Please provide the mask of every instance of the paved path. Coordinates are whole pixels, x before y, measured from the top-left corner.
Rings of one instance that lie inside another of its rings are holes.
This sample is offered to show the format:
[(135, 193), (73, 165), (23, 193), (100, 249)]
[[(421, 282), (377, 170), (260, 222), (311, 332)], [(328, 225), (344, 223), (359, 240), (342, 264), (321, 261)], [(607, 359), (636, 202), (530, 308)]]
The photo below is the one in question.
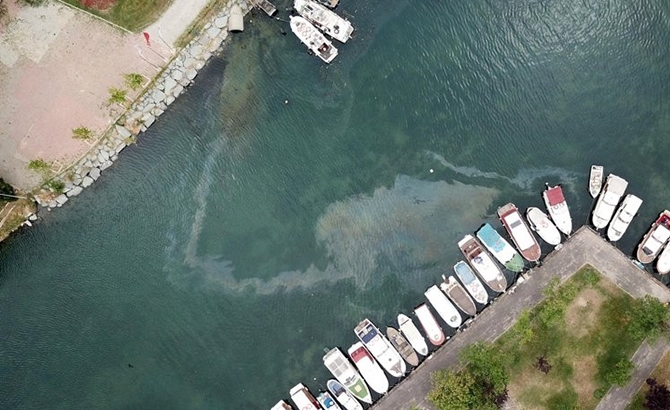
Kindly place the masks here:
[(461, 349), (477, 341), (493, 341), (512, 326), (521, 311), (536, 306), (543, 298), (542, 291), (552, 278), (559, 277), (563, 282), (588, 263), (632, 296), (637, 298), (649, 293), (663, 302), (670, 302), (670, 290), (654, 279), (646, 272), (633, 264), (628, 257), (587, 227), (582, 227), (565, 243), (561, 249), (553, 252), (544, 259), (541, 266), (532, 270), (529, 279), (501, 296), (488, 308), (483, 311), (467, 329), (458, 334), (435, 353), (410, 375), (373, 406), (375, 410), (393, 410), (408, 409), (412, 404), (424, 409), (433, 409), (426, 397), (431, 388), (430, 375), (438, 369), (456, 369), (460, 367), (459, 356)]
[(639, 348), (633, 357), (632, 361), (635, 366), (631, 379), (626, 386), (611, 389), (600, 402), (595, 410), (621, 410), (625, 409), (631, 400), (660, 361), (670, 345), (665, 338), (656, 342), (656, 345), (650, 346), (645, 340)]
[(208, 4), (210, 0), (174, 0), (168, 9), (162, 14), (158, 20), (142, 31), (148, 32), (154, 41), (160, 40), (166, 42), (172, 47), (175, 41), (188, 29), (198, 15)]

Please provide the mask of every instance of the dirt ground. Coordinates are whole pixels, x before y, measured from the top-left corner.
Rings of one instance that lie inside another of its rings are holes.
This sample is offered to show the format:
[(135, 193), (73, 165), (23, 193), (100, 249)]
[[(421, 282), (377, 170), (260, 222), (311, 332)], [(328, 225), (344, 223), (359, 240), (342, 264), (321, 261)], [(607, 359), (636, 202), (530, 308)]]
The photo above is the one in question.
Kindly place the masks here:
[(82, 126), (90, 129), (99, 135), (114, 121), (116, 112), (107, 105), (110, 87), (125, 88), (123, 74), (139, 73), (151, 78), (170, 56), (169, 47), (154, 40), (149, 48), (142, 34), (128, 34), (86, 14), (56, 2), (50, 2), (40, 7), (19, 6), (15, 0), (8, 0), (10, 18), (0, 28), (0, 136), (0, 177), (21, 189), (28, 190), (40, 183), (40, 177), (26, 170), (29, 160), (40, 158), (54, 164), (54, 170), (82, 155), (90, 146), (86, 143), (72, 138), (72, 129)]

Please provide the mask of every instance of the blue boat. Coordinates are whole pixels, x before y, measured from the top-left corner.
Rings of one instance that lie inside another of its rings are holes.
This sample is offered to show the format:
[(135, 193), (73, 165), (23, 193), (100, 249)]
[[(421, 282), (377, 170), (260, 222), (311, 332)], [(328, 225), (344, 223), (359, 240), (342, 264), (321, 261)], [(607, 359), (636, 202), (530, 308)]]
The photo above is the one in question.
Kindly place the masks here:
[(486, 223), (477, 231), (476, 235), (489, 252), (491, 252), (495, 258), (509, 270), (515, 272), (521, 272), (524, 267), (524, 262), (519, 253), (493, 228), (490, 224)]

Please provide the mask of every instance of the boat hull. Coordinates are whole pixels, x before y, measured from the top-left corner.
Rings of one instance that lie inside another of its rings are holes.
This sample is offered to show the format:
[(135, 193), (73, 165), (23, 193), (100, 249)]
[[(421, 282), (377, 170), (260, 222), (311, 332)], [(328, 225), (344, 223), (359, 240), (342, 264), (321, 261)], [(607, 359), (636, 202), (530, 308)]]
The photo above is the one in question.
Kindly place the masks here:
[(507, 269), (513, 272), (522, 272), (524, 268), (524, 261), (518, 253), (490, 224), (486, 223), (476, 232), (476, 235), (479, 240), (494, 257)]
[(589, 192), (592, 198), (596, 198), (599, 194), (602, 188), (602, 184), (604, 172), (603, 166), (592, 165), (591, 168), (589, 178)]
[(543, 199), (549, 215), (557, 228), (567, 236), (571, 235), (572, 229), (572, 221), (570, 212), (562, 190), (561, 186), (557, 185), (552, 187), (547, 186), (547, 189), (543, 193)]
[(555, 246), (561, 244), (561, 235), (558, 229), (551, 221), (547, 215), (538, 208), (534, 207), (531, 207), (527, 209), (526, 215), (531, 229), (537, 233), (546, 243)]
[(613, 216), (615, 210), (629, 183), (622, 178), (621, 178), (613, 174), (610, 174), (596, 202), (592, 216), (592, 224), (597, 229), (603, 229), (608, 225)]
[(442, 345), (446, 340), (444, 333), (427, 305), (425, 303), (416, 307), (414, 311), (431, 344), (438, 346)]
[(377, 362), (374, 359), (361, 342), (357, 342), (348, 349), (348, 353), (352, 360), (371, 389), (380, 394), (384, 394), (388, 392), (389, 386), (389, 382), (384, 372)]
[(362, 406), (348, 390), (339, 382), (335, 380), (331, 379), (327, 383), (327, 389), (336, 400), (347, 410), (363, 410)]
[(630, 194), (624, 198), (624, 200), (617, 210), (607, 230), (607, 236), (610, 241), (616, 242), (621, 238), (637, 213), (643, 201), (634, 195)]
[(361, 376), (343, 353), (337, 348), (333, 348), (322, 358), (325, 366), (338, 381), (355, 397), (363, 402), (371, 404), (372, 398), (367, 385)]
[(414, 350), (409, 343), (397, 329), (391, 327), (387, 327), (386, 332), (388, 338), (391, 343), (394, 347), (400, 354), (403, 359), (409, 364), (415, 367), (419, 365), (419, 359), (417, 354)]
[(639, 261), (644, 264), (652, 263), (659, 254), (670, 238), (670, 211), (666, 210), (661, 213), (657, 219), (652, 225), (650, 229), (644, 236), (637, 249), (636, 256)]
[(428, 347), (423, 337), (420, 333), (418, 329), (409, 317), (401, 313), (397, 318), (398, 325), (400, 330), (409, 342), (416, 352), (423, 356), (427, 356), (428, 352)]
[(462, 323), (462, 317), (456, 308), (449, 300), (446, 296), (438, 287), (434, 285), (429, 288), (424, 294), (440, 317), (452, 328), (457, 329)]
[(469, 316), (475, 316), (477, 311), (476, 306), (474, 302), (465, 289), (453, 276), (445, 277), (443, 275), (443, 283), (440, 284), (440, 288), (454, 304), (457, 307), (464, 313)]
[[(469, 264), (479, 277), (493, 290), (497, 292), (503, 292), (506, 288), (507, 282), (505, 277), (492, 258), (487, 252), (485, 252), (482, 246), (473, 236), (468, 234), (463, 237), (458, 243), (459, 248)], [(513, 254), (519, 255), (514, 250), (511, 254), (509, 249), (504, 249), (508, 255)], [(510, 245), (505, 241), (504, 243), (509, 247)]]
[(311, 23), (318, 29), (328, 36), (343, 43), (345, 43), (351, 36), (354, 30), (350, 22), (317, 2), (310, 0), (294, 0), (294, 8), (297, 12)]
[(541, 255), (541, 249), (535, 238), (521, 216), (514, 204), (510, 203), (498, 208), (498, 216), (518, 250), (525, 259), (531, 262), (537, 262)]
[(388, 373), (397, 378), (403, 377), (407, 370), (405, 363), (400, 355), (386, 338), (370, 320), (366, 318), (357, 325), (354, 332), (367, 349), (377, 361)]
[(326, 63), (332, 62), (338, 54), (338, 51), (324, 35), (305, 18), (298, 16), (290, 16), (290, 26), (292, 31), (306, 47)]
[(475, 302), (485, 305), (488, 303), (489, 297), (481, 281), (477, 277), (469, 266), (464, 261), (459, 261), (453, 268), (456, 275), (472, 297)]

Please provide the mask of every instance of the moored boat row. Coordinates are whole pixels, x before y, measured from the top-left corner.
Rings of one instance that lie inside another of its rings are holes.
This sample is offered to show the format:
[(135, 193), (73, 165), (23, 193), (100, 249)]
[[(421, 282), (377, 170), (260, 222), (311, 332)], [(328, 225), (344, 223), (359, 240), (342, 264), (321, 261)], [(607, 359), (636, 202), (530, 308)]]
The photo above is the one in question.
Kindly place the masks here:
[(290, 22), (291, 30), (300, 40), (311, 51), (325, 62), (328, 63), (332, 62), (338, 54), (338, 49), (324, 36), (328, 36), (345, 44), (350, 39), (354, 29), (351, 23), (323, 5), (319, 2), (311, 0), (294, 0), (294, 8), (300, 16), (290, 16)]
[[(465, 235), (457, 244), (466, 259), (453, 265), (454, 274), (442, 274), (442, 283), (430, 286), (424, 293), (429, 303), (422, 303), (413, 310), (419, 326), (407, 315), (400, 313), (397, 317), (397, 327), (386, 327), (386, 337), (367, 317), (353, 329), (359, 340), (347, 350), (349, 359), (338, 348), (330, 349), (323, 358), (324, 363), (337, 380), (328, 380), (328, 393), (320, 392), (315, 399), (303, 385), (296, 385), (291, 391), (291, 399), (301, 409), (331, 409), (362, 410), (361, 403), (372, 403), (373, 393), (384, 394), (391, 388), (393, 380), (403, 378), (410, 369), (419, 365), (422, 358), (429, 356), (430, 350), (426, 338), (435, 349), (444, 344), (452, 333), (445, 332), (441, 323), (456, 331), (468, 322), (464, 319), (476, 316), (479, 309), (487, 305), (492, 296), (507, 289), (508, 281), (498, 263), (516, 274), (525, 268), (522, 256), (528, 261), (535, 262), (541, 258), (541, 250), (533, 231), (548, 245), (559, 246), (563, 238), (561, 234), (569, 235), (572, 231), (572, 221), (561, 186), (548, 186), (543, 195), (549, 216), (537, 207), (528, 207), (525, 220), (514, 204), (510, 203), (498, 209), (498, 215), (518, 251), (489, 224), (485, 224), (476, 231), (476, 235)], [(643, 200), (629, 193), (619, 205), (627, 186), (626, 180), (610, 174), (605, 185), (594, 194), (598, 197), (592, 216), (593, 222), (598, 221), (602, 228), (608, 226), (607, 236), (612, 242), (620, 239), (641, 207)], [(656, 262), (657, 271), (662, 274), (670, 272), (670, 211), (665, 210), (657, 218), (638, 246), (636, 258), (643, 263)], [(589, 181), (589, 192), (596, 192), (597, 179), (592, 175)], [(292, 408), (281, 401), (271, 410), (286, 410)]]

